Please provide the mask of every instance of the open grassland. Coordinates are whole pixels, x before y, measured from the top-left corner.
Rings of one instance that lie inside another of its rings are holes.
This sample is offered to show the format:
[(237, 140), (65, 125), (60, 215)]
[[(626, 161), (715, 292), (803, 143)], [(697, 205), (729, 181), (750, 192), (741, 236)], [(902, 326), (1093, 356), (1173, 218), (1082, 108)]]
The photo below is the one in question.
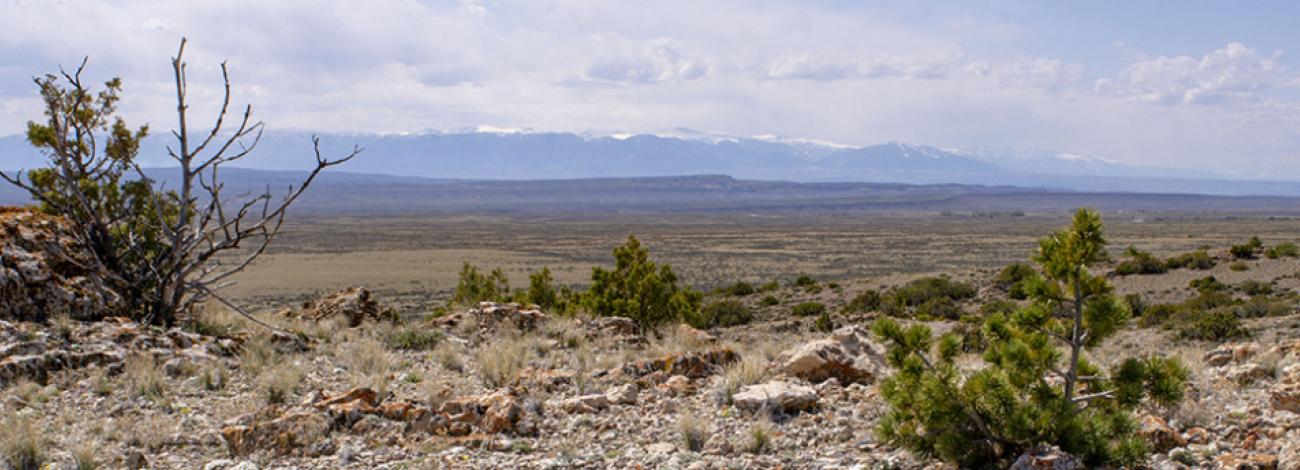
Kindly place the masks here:
[[(414, 218), (369, 218), (355, 217), (301, 218), (291, 221), (270, 253), (240, 277), (230, 291), (234, 297), (271, 306), (352, 285), (362, 285), (397, 301), (399, 310), (424, 311), (449, 296), (463, 261), (488, 269), (500, 266), (516, 287), (525, 286), (528, 272), (549, 265), (560, 283), (586, 284), (593, 266), (612, 264), (611, 250), (633, 233), (649, 246), (656, 259), (673, 265), (685, 282), (707, 289), (737, 281), (786, 283), (803, 273), (821, 280), (852, 281), (875, 284), (920, 273), (988, 272), (1013, 262), (1026, 261), (1039, 237), (1064, 224), (1066, 213), (988, 216), (924, 214), (781, 216), (672, 216), (627, 214), (584, 217), (433, 216)], [(1163, 257), (1207, 246), (1220, 251), (1255, 234), (1269, 243), (1293, 242), (1300, 233), (1300, 220), (1257, 216), (1131, 213), (1106, 213), (1106, 223), (1112, 253), (1118, 257), (1129, 244)], [(1170, 287), (1185, 287), (1187, 280), (1175, 275)], [(1164, 286), (1140, 286), (1143, 291), (1159, 292)], [(1223, 265), (1213, 274), (1233, 276)]]

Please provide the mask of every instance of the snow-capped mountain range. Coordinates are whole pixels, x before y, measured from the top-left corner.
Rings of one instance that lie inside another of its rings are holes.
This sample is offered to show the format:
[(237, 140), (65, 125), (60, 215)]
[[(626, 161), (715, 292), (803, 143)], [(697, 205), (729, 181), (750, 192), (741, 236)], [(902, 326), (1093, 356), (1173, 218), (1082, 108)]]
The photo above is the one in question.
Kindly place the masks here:
[[(345, 168), (349, 172), (428, 178), (520, 180), (719, 174), (742, 179), (812, 182), (891, 182), (895, 183), (1004, 185), (1072, 190), (1217, 194), (1300, 195), (1300, 184), (1237, 180), (1211, 173), (1127, 165), (1102, 158), (1063, 152), (986, 149), (950, 149), (896, 142), (860, 147), (804, 139), (773, 136), (738, 137), (681, 129), (654, 134), (536, 132), (524, 129), (482, 127), (451, 132), (435, 131), (406, 134), (325, 134), (320, 136), (327, 153), (341, 153), (358, 144), (366, 151)], [(311, 162), (310, 133), (272, 132), (265, 135), (255, 156), (241, 162), (246, 168), (272, 170), (302, 169)], [(43, 166), (42, 157), (19, 136), (0, 137), (0, 168), (14, 169)], [(148, 166), (163, 165), (165, 138), (151, 137), (142, 148), (141, 161)]]

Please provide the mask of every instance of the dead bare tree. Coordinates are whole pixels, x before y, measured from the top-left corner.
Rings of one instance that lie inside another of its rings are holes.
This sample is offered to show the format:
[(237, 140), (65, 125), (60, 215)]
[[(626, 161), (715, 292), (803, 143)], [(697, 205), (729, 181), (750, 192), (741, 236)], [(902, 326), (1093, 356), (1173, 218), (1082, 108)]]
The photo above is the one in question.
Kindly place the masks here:
[[(167, 154), (179, 165), (178, 189), (167, 190), (146, 175), (134, 158), (146, 129), (132, 135), (118, 118), (113, 125), (107, 150), (121, 155), (99, 158), (93, 144), (97, 131), (108, 130), (107, 118), (116, 99), (116, 79), (109, 84), (110, 95), (101, 117), (72, 127), (65, 124), (63, 115), (77, 115), (81, 96), (91, 96), (80, 83), (80, 68), (75, 75), (63, 74), (70, 85), (71, 107), (47, 99), (49, 126), (37, 126), (54, 132), (46, 148), (59, 184), (34, 184), (30, 177), (3, 175), (5, 179), (29, 191), (33, 197), (54, 212), (69, 215), (95, 253), (95, 259), (129, 299), (133, 315), (141, 321), (156, 324), (170, 324), (201, 301), (216, 300), (253, 319), (217, 291), (232, 284), (231, 277), (248, 266), (263, 253), (279, 233), (289, 209), (323, 170), (349, 161), (362, 151), (357, 147), (341, 158), (329, 159), (322, 155), (319, 138), (313, 137), (315, 165), (299, 185), (277, 195), (268, 188), (259, 194), (225, 195), (220, 173), (222, 166), (240, 161), (252, 153), (263, 135), (264, 123), (252, 119), (252, 106), (245, 106), (235, 125), (230, 127), (231, 83), (225, 62), (221, 66), (224, 88), (222, 104), (211, 127), (192, 135), (189, 122), (188, 85), (184, 55), (187, 40), (183, 39), (172, 62), (176, 92), (178, 127), (171, 133), (177, 142), (167, 147)], [(102, 186), (120, 187), (137, 184), (120, 203), (104, 204)], [(139, 179), (128, 183), (119, 183), (122, 172), (132, 170)], [(42, 83), (43, 97), (56, 77), (50, 76)], [(87, 192), (84, 180), (97, 183)], [(29, 140), (41, 148), (29, 130)], [(133, 214), (129, 224), (123, 213)]]

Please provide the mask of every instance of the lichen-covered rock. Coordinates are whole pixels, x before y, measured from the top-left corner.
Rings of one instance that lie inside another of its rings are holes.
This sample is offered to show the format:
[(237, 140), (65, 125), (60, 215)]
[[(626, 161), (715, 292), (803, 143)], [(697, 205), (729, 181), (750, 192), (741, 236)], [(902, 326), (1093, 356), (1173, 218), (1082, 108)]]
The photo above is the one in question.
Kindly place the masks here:
[(738, 360), (739, 356), (729, 348), (721, 347), (701, 352), (674, 353), (660, 358), (630, 362), (620, 367), (619, 372), (631, 378), (640, 378), (658, 371), (668, 375), (681, 375), (691, 378), (702, 378), (712, 374), (724, 366)]
[(326, 319), (341, 317), (346, 318), (348, 325), (352, 327), (359, 326), (366, 319), (377, 320), (395, 320), (396, 314), (390, 309), (381, 307), (368, 290), (360, 287), (352, 287), (344, 290), (329, 294), (317, 300), (304, 303), (301, 307), (296, 309), (290, 308), (282, 310), (279, 314), (288, 317), (311, 321), (320, 321)]
[(502, 324), (510, 325), (521, 331), (533, 331), (550, 317), (536, 308), (525, 308), (517, 303), (480, 302), (478, 307), (439, 318), (435, 320), (436, 324), (445, 327), (452, 327), (467, 321), (475, 321), (480, 327), (491, 329)]
[(108, 286), (104, 273), (93, 270), (92, 257), (78, 240), (69, 222), (65, 219), (22, 208), (0, 207), (0, 319), (39, 321), (54, 313), (66, 313), (76, 320), (94, 320), (113, 314), (122, 308), (123, 301), (120, 295)]
[(883, 357), (883, 348), (870, 340), (867, 332), (855, 327), (846, 327), (835, 331), (827, 338), (806, 343), (782, 354), (777, 360), (781, 372), (815, 383), (821, 382), (830, 378), (835, 378), (845, 385), (855, 383), (869, 384), (882, 374), (886, 367)]
[(286, 455), (298, 453), (327, 438), (331, 428), (331, 424), (326, 415), (313, 412), (291, 412), (280, 414), (276, 408), (269, 408), (243, 419), (244, 423), (225, 427), (220, 432), (232, 455), (244, 455), (257, 451), (269, 451), (279, 455)]

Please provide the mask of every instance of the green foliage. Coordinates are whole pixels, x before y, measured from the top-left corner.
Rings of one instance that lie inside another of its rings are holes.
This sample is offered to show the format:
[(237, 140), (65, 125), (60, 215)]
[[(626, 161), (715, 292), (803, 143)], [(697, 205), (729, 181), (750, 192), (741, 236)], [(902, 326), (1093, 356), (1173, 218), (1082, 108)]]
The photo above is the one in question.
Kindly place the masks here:
[[(1028, 290), (1034, 303), (1022, 308), (991, 307), (977, 335), (971, 327), (977, 320), (966, 317), (956, 331), (936, 338), (924, 323), (904, 327), (888, 317), (874, 323), (873, 332), (887, 344), (886, 361), (898, 371), (880, 384), (881, 393), (891, 408), (878, 424), (877, 433), (887, 443), (903, 446), (922, 455), (938, 457), (966, 468), (1005, 468), (1020, 453), (1041, 444), (1052, 444), (1082, 459), (1089, 467), (1138, 465), (1147, 451), (1145, 443), (1137, 436), (1132, 411), (1143, 402), (1171, 408), (1181, 400), (1189, 372), (1176, 360), (1155, 357), (1129, 358), (1107, 372), (1090, 361), (1082, 354), (1115, 332), (1130, 314), (1124, 302), (1114, 296), (1105, 278), (1092, 275), (1088, 268), (1106, 259), (1100, 217), (1093, 211), (1079, 210), (1071, 226), (1040, 241), (1036, 260), (1045, 276)], [(958, 368), (954, 359), (970, 346), (963, 343), (983, 341), (984, 368), (968, 373)]]
[(817, 281), (811, 277), (807, 275), (801, 275), (796, 278), (793, 285), (796, 287), (807, 288), (817, 285)]
[(1124, 301), (1133, 317), (1141, 317), (1144, 313), (1146, 309), (1146, 304), (1140, 294), (1134, 293), (1125, 295)]
[(1202, 313), (1179, 327), (1180, 334), (1183, 338), (1216, 341), (1221, 341), (1248, 336), (1248, 332), (1244, 329), (1238, 316), (1230, 308), (1217, 308)]
[(1245, 294), (1249, 296), (1266, 295), (1270, 294), (1274, 291), (1271, 283), (1264, 282), (1253, 280), (1247, 280), (1239, 284), (1239, 289)]
[(1266, 258), (1275, 259), (1282, 257), (1292, 257), (1290, 258), (1300, 257), (1300, 250), (1295, 243), (1286, 242), (1268, 248), (1265, 252)]
[(1023, 263), (1014, 263), (1003, 268), (995, 278), (993, 283), (999, 288), (1005, 290), (1010, 298), (1018, 300), (1023, 300), (1028, 298), (1027, 286), (1037, 282), (1041, 277), (1033, 267)]
[(883, 298), (879, 291), (869, 289), (857, 295), (845, 306), (844, 311), (847, 313), (858, 313), (875, 311), (880, 308)]
[(739, 281), (725, 288), (725, 292), (729, 295), (740, 297), (751, 295), (757, 291), (754, 286), (746, 282)]
[(819, 314), (814, 324), (814, 330), (821, 332), (832, 332), (836, 326), (828, 311), (824, 311)]
[(41, 211), (66, 217), (83, 235), (88, 249), (107, 272), (107, 279), (126, 301), (125, 313), (137, 320), (171, 324), (175, 312), (158, 312), (156, 301), (164, 296), (157, 275), (150, 270), (150, 262), (168, 248), (161, 226), (176, 222), (181, 205), (177, 194), (156, 192), (149, 181), (136, 176), (134, 164), (141, 142), (148, 133), (147, 125), (132, 130), (116, 113), (121, 91), (121, 79), (110, 79), (98, 93), (82, 87), (78, 78), (69, 78), (68, 86), (62, 85), (58, 76), (48, 75), (36, 80), (45, 109), (46, 123), (27, 122), (27, 141), (48, 158), (50, 167), (30, 170), (26, 173), (28, 188), (39, 202)]
[(444, 339), (444, 335), (441, 330), (424, 328), (414, 325), (400, 327), (386, 334), (384, 338), (385, 344), (392, 349), (419, 351), (431, 350)]
[(543, 311), (550, 312), (555, 311), (560, 304), (561, 299), (559, 293), (554, 285), (554, 280), (551, 272), (548, 267), (543, 267), (542, 270), (531, 273), (529, 277), (529, 287), (527, 291), (527, 302), (538, 305)]
[(825, 305), (819, 302), (805, 302), (794, 305), (791, 312), (794, 316), (804, 317), (820, 315), (826, 312), (826, 308)]
[(457, 304), (466, 305), (473, 305), (484, 301), (499, 302), (506, 301), (510, 293), (509, 282), (507, 278), (500, 268), (496, 268), (488, 275), (484, 274), (475, 266), (465, 261), (459, 274), (457, 287), (452, 300)]
[(761, 299), (760, 303), (765, 306), (775, 306), (780, 304), (780, 299), (775, 296), (771, 295), (767, 295)]
[(1215, 263), (1206, 250), (1202, 249), (1186, 253), (1167, 259), (1166, 264), (1167, 269), (1181, 269), (1183, 268), (1195, 270), (1207, 270), (1214, 267)]
[(1243, 261), (1235, 261), (1230, 263), (1228, 267), (1230, 271), (1239, 272), (1249, 271), (1250, 267), (1249, 265)]
[(1131, 259), (1122, 262), (1117, 265), (1115, 269), (1115, 273), (1120, 276), (1139, 274), (1161, 274), (1167, 271), (1168, 267), (1167, 263), (1161, 260), (1150, 253), (1138, 250), (1134, 247), (1130, 246), (1125, 252)]
[(1263, 246), (1262, 241), (1256, 236), (1252, 236), (1247, 243), (1238, 245), (1232, 245), (1229, 250), (1229, 252), (1235, 259), (1251, 259), (1255, 258), (1257, 253), (1262, 250)]
[(924, 320), (942, 319), (955, 320), (961, 316), (962, 310), (954, 301), (947, 297), (934, 297), (917, 306), (914, 313), (917, 319)]
[(624, 316), (636, 321), (643, 330), (651, 330), (663, 324), (696, 316), (703, 295), (692, 289), (677, 286), (677, 276), (669, 265), (658, 265), (650, 260), (648, 251), (635, 236), (629, 235), (626, 243), (614, 250), (615, 268), (610, 271), (599, 267), (593, 268), (592, 284), (586, 297), (586, 303), (589, 311), (601, 316)]
[(710, 302), (700, 309), (698, 314), (690, 318), (688, 322), (692, 327), (703, 329), (718, 327), (728, 327), (749, 324), (753, 319), (752, 311), (740, 300), (729, 299)]
[(1189, 282), (1189, 287), (1195, 289), (1199, 292), (1216, 292), (1225, 290), (1229, 288), (1229, 286), (1219, 281), (1213, 276), (1208, 276), (1195, 279)]
[(772, 292), (777, 290), (781, 287), (777, 281), (770, 281), (766, 283), (759, 287), (759, 292)]

